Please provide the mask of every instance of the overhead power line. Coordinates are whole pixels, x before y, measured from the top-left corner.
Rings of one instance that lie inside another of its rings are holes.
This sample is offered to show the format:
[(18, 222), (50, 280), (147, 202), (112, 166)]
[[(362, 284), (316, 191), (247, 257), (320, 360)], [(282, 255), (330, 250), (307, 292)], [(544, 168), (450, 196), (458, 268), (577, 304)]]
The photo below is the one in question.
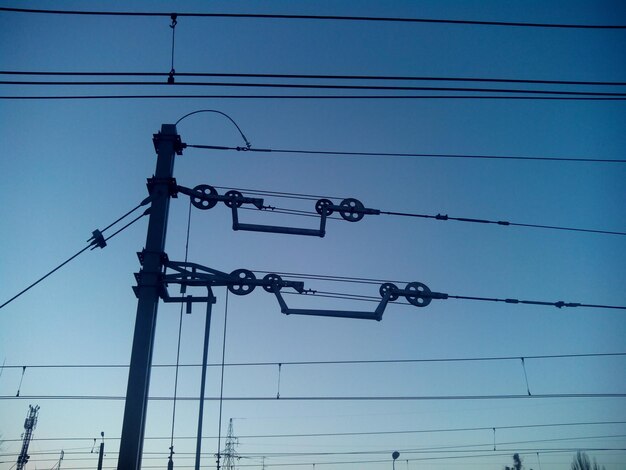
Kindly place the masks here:
[[(532, 395), (522, 394), (467, 395), (414, 395), (396, 396), (392, 395), (382, 396), (292, 396), (246, 396), (214, 397), (204, 397), (204, 401), (338, 401), (450, 401), (481, 400), (534, 399), (567, 399), (598, 398), (626, 398), (626, 393), (555, 393), (551, 394), (536, 394)], [(23, 395), (17, 396), (1, 395), (0, 400), (83, 400), (106, 401), (124, 401), (127, 397), (115, 395)], [(171, 401), (175, 398), (168, 396), (153, 396), (148, 399), (154, 401)], [(183, 397), (177, 396), (178, 401), (199, 401), (198, 397), (187, 396)]]
[[(615, 352), (611, 353), (592, 353), (570, 354), (536, 355), (512, 356), (471, 357), (455, 358), (426, 358), (353, 360), (295, 361), (259, 362), (208, 363), (207, 367), (239, 367), (262, 366), (276, 366), (280, 364), (284, 366), (303, 365), (339, 365), (362, 364), (390, 364), (413, 363), (453, 362), (507, 361), (512, 360), (519, 361), (522, 357), (526, 360), (561, 359), (586, 358), (613, 357), (626, 356), (626, 352)], [(21, 364), (17, 365), (5, 365), (4, 369), (41, 368), (129, 368), (128, 364)], [(153, 364), (152, 368), (193, 367), (201, 367), (203, 364)]]
[[(378, 75), (352, 75), (320, 74), (290, 74), (268, 73), (236, 73), (214, 72), (175, 72), (176, 77), (206, 77), (229, 78), (258, 78), (307, 79), (340, 80), (390, 81), (467, 82), (534, 84), (557, 85), (602, 86), (626, 86), (626, 81), (596, 81), (529, 79), (461, 77)], [(0, 75), (49, 76), (100, 76), (107, 77), (111, 76), (134, 77), (168, 77), (170, 73), (160, 72), (108, 72), (86, 71), (20, 71), (0, 70)]]
[[(333, 156), (365, 156), (392, 157), (458, 159), (479, 159), (502, 160), (539, 161), (583, 162), (592, 163), (626, 163), (626, 159), (607, 159), (580, 157), (560, 157), (538, 156), (497, 155), (479, 154), (461, 154), (439, 153), (419, 153), (356, 151), (325, 150), (300, 149), (240, 147), (191, 144), (186, 144), (187, 148), (192, 148), (227, 151), (252, 152), (282, 154), (320, 155)], [(298, 196), (298, 193), (275, 193), (280, 194)], [(269, 191), (263, 191), (269, 195), (273, 193)], [(262, 191), (252, 189), (248, 191)]]
[[(351, 455), (368, 455), (387, 454), (391, 451), (384, 449), (369, 450), (305, 452), (301, 451), (287, 452), (238, 452), (238, 456), (245, 458), (251, 458), (264, 456), (275, 458), (280, 458), (300, 456), (328, 456)], [(474, 444), (460, 444), (440, 446), (429, 446), (414, 448), (397, 448), (403, 455), (424, 454), (439, 454), (449, 452), (485, 452), (484, 447), (491, 446), (494, 444), (485, 442)], [(626, 437), (624, 434), (613, 434), (609, 435), (589, 436), (577, 436), (556, 438), (498, 442), (498, 446), (507, 446), (523, 444), (539, 444), (556, 442), (607, 439), (613, 439)], [(78, 451), (68, 451), (68, 455), (81, 455), (90, 454), (90, 452), (81, 449)], [(33, 451), (31, 455), (48, 455), (56, 453), (56, 451)], [(146, 452), (147, 455), (167, 455), (167, 452), (161, 451), (159, 452)], [(195, 455), (195, 452), (186, 452), (178, 451), (175, 455)], [(117, 452), (108, 451), (108, 453), (115, 455)], [(211, 453), (207, 452), (202, 455), (214, 455)], [(13, 452), (2, 456), (15, 455)], [(562, 450), (560, 449), (542, 449), (545, 450)], [(618, 448), (613, 450), (626, 450), (626, 449)], [(542, 451), (541, 447), (535, 450)], [(500, 452), (506, 449), (499, 449)]]
[(240, 19), (296, 20), (313, 20), (336, 21), (367, 22), (412, 23), (446, 24), (454, 25), (489, 26), (520, 27), (566, 29), (626, 29), (626, 25), (603, 25), (560, 23), (524, 22), (504, 21), (491, 21), (452, 19), (416, 18), (398, 17), (345, 16), (335, 15), (314, 15), (280, 14), (236, 13), (166, 12), (145, 12), (111, 11), (58, 10), (46, 9), (36, 9), (0, 7), (0, 11), (19, 13), (29, 13), (63, 15), (104, 16), (162, 17), (170, 17), (174, 14), (179, 17), (221, 18)]
[(259, 82), (255, 83), (233, 82), (184, 82), (178, 81), (174, 83), (146, 81), (50, 81), (0, 80), (0, 85), (35, 86), (99, 86), (159, 86), (172, 87), (197, 86), (201, 87), (254, 88), (300, 89), (313, 90), (339, 90), (403, 91), (435, 92), (456, 93), (462, 92), (479, 93), (507, 93), (531, 95), (544, 95), (586, 97), (611, 97), (626, 98), (626, 93), (620, 92), (607, 92), (560, 90), (526, 89), (496, 88), (450, 87), (379, 85), (359, 85), (283, 83), (269, 83)]
[[(469, 427), (457, 428), (436, 428), (413, 430), (381, 431), (357, 432), (304, 433), (286, 434), (266, 434), (238, 435), (238, 439), (295, 438), (357, 436), (432, 433), (480, 431), (503, 430), (555, 427), (565, 427), (607, 425), (617, 425), (626, 424), (626, 421), (594, 421), (588, 422), (548, 423), (520, 425), (496, 426)], [(33, 438), (33, 441), (92, 441), (93, 437), (59, 437), (49, 438)], [(145, 437), (146, 440), (170, 440), (169, 436), (158, 437), (158, 436)], [(178, 440), (185, 440), (196, 439), (198, 436), (174, 436)], [(21, 442), (21, 439), (4, 439), (5, 442)], [(203, 436), (203, 439), (214, 439), (218, 436)], [(120, 440), (120, 437), (108, 437), (107, 440)]]
[[(569, 227), (541, 224), (536, 224), (512, 222), (504, 220), (493, 220), (443, 215), (439, 213), (435, 215), (431, 214), (426, 214), (379, 210), (377, 209), (379, 215), (386, 215), (430, 219), (441, 221), (447, 221), (449, 220), (470, 223), (488, 224), (495, 225), (557, 230), (626, 236), (626, 232), (584, 228), (576, 227)], [(243, 191), (252, 195), (269, 196), (292, 199), (316, 200), (319, 199), (344, 199), (340, 198), (327, 196), (312, 197), (307, 194), (268, 191), (264, 190), (244, 189), (217, 187), (215, 188)], [(288, 209), (271, 206), (264, 206), (261, 210), (277, 213), (302, 216), (320, 217), (318, 213), (311, 211), (307, 211)], [(199, 147), (197, 146), (189, 145), (188, 147)], [(329, 217), (338, 220), (342, 219)]]
[[(582, 307), (600, 309), (607, 309), (626, 310), (626, 306), (618, 305), (595, 304), (572, 302), (557, 301), (523, 300), (512, 298), (481, 297), (477, 296), (470, 296), (452, 295), (444, 293), (431, 293), (439, 300), (452, 299), (491, 302), (514, 304), (520, 304), (542, 306), (552, 306), (560, 309), (566, 307), (572, 308), (577, 307)], [(348, 293), (334, 292), (312, 290), (306, 294), (301, 294), (289, 292), (285, 292), (285, 294), (294, 295), (305, 295), (330, 298), (345, 300), (349, 300), (375, 302), (381, 302), (379, 297)]]
[(386, 95), (376, 95), (372, 94), (364, 95), (305, 95), (301, 94), (297, 95), (241, 94), (221, 94), (215, 95), (199, 94), (99, 94), (75, 95), (8, 95), (0, 96), (0, 100), (91, 100), (112, 99), (116, 100), (137, 99), (240, 99), (249, 100), (253, 99), (264, 100), (396, 100), (427, 100), (431, 99), (460, 100), (510, 100), (569, 101), (626, 101), (625, 97), (549, 96), (520, 96), (480, 95), (407, 95), (402, 94)]
[[(237, 436), (240, 439), (274, 439), (322, 437), (363, 436), (372, 436), (381, 435), (435, 433), (480, 431), (490, 431), (494, 428), (499, 431), (504, 430), (557, 427), (594, 426), (604, 426), (626, 424), (626, 421), (580, 421), (582, 422), (564, 423), (523, 424), (506, 426), (482, 426), (458, 428), (437, 428), (391, 431), (368, 431), (346, 432), (308, 433), (284, 434), (241, 434)], [(85, 441), (90, 442), (94, 439), (91, 437), (40, 437), (38, 438), (33, 438), (33, 441)], [(147, 440), (170, 440), (169, 436), (157, 437), (159, 436), (151, 436), (144, 438)], [(174, 436), (178, 440), (185, 440), (196, 439), (196, 436)], [(21, 442), (21, 439), (4, 439), (5, 442)], [(218, 436), (204, 436), (203, 439), (216, 439)], [(120, 440), (120, 437), (108, 437), (107, 440)]]

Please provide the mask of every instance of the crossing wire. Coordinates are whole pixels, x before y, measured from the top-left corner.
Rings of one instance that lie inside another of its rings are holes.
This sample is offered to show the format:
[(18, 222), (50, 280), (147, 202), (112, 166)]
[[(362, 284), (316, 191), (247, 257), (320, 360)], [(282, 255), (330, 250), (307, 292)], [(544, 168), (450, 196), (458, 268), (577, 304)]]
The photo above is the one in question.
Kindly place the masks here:
[(215, 95), (197, 94), (94, 94), (87, 95), (0, 95), (0, 100), (106, 100), (167, 99), (228, 99), (261, 100), (384, 100), (404, 100), (408, 99), (427, 100), (434, 99), (457, 100), (510, 100), (561, 101), (592, 101), (596, 102), (605, 101), (609, 102), (626, 101), (625, 97), (563, 96), (524, 96), (478, 95), (406, 95), (402, 94), (386, 95), (341, 95), (337, 94), (329, 95), (306, 95), (300, 94), (296, 95), (244, 94), (221, 94)]
[[(467, 431), (504, 430), (555, 427), (610, 425), (617, 425), (626, 424), (626, 421), (594, 421), (590, 422), (548, 423), (521, 425), (489, 426), (475, 427), (451, 428), (436, 428), (413, 430), (350, 432), (314, 433), (278, 434), (248, 435), (238, 435), (238, 439), (252, 439), (295, 438), (356, 436), (379, 435), (415, 434), (426, 433), (469, 432)], [(87, 441), (91, 442), (92, 438), (74, 437), (65, 437), (51, 438), (33, 438), (32, 441)], [(166, 440), (170, 437), (147, 436), (145, 440)], [(176, 440), (185, 440), (196, 439), (198, 436), (176, 436)], [(23, 439), (4, 439), (4, 442), (21, 442)], [(203, 439), (214, 439), (218, 436), (204, 436)], [(120, 437), (109, 437), (108, 440), (120, 440)]]
[(626, 29), (626, 25), (605, 25), (557, 23), (524, 22), (502, 21), (492, 21), (449, 19), (394, 17), (351, 16), (331, 15), (268, 14), (248, 13), (238, 13), (162, 12), (99, 11), (69, 10), (36, 9), (4, 7), (0, 7), (0, 11), (18, 13), (27, 13), (65, 15), (100, 16), (163, 17), (171, 17), (172, 13), (180, 17), (220, 18), (239, 19), (299, 20), (347, 21), (356, 22), (422, 23), (482, 26), (522, 27), (539, 28), (570, 29), (582, 29), (615, 30)]
[[(250, 458), (259, 457), (263, 455), (270, 457), (277, 458), (300, 456), (327, 456), (350, 455), (366, 455), (387, 454), (387, 450), (358, 450), (354, 451), (301, 452), (237, 452), (243, 458)], [(426, 454), (450, 452), (483, 452), (487, 449), (479, 449), (479, 447), (485, 447), (491, 445), (488, 443), (481, 443), (479, 444), (462, 444), (414, 448), (401, 448), (397, 449), (403, 454)], [(565, 437), (545, 439), (539, 439), (516, 441), (499, 442), (498, 445), (507, 446), (521, 444), (546, 443), (568, 441), (608, 439), (613, 439), (626, 437), (626, 434), (613, 434), (609, 435)], [(71, 455), (87, 455), (91, 452), (69, 450), (67, 453)], [(56, 451), (36, 451), (31, 455), (48, 455), (56, 453)], [(178, 456), (190, 455), (195, 455), (195, 452), (177, 452)], [(146, 452), (147, 455), (164, 455), (164, 452)], [(120, 453), (108, 451), (109, 454), (115, 455)], [(206, 452), (200, 455), (215, 455), (210, 453)], [(11, 453), (2, 456), (13, 455), (18, 455)], [(626, 450), (621, 448), (611, 450)], [(506, 449), (500, 449), (501, 452)]]
[[(626, 356), (626, 352), (611, 352), (607, 353), (590, 353), (568, 354), (505, 356), (467, 357), (437, 358), (380, 359), (362, 360), (326, 360), (265, 362), (224, 362), (224, 367), (276, 366), (280, 364), (284, 366), (303, 365), (338, 365), (361, 364), (390, 364), (413, 363), (459, 362), (502, 361), (516, 361), (522, 358), (529, 360), (557, 359), (613, 357)], [(25, 367), (34, 368), (129, 368), (129, 364), (27, 364), (23, 365), (5, 365), (5, 369), (17, 369)], [(203, 364), (153, 364), (152, 368), (193, 367), (201, 367)], [(207, 367), (222, 367), (222, 363), (208, 363)]]
[[(441, 221), (455, 221), (469, 223), (475, 223), (489, 225), (509, 226), (577, 232), (612, 235), (626, 236), (626, 232), (563, 226), (514, 222), (503, 220), (491, 220), (479, 218), (459, 217), (437, 214), (426, 214), (380, 210), (379, 213), (383, 215), (429, 219)], [(306, 194), (302, 194), (249, 189), (228, 188), (221, 186), (216, 186), (216, 188), (229, 190), (234, 189), (248, 193), (252, 195), (271, 196), (292, 199), (312, 200), (323, 199), (344, 199), (339, 197), (323, 196), (316, 197)], [(316, 212), (288, 209), (271, 206), (264, 206), (262, 210), (277, 213), (302, 216), (315, 217), (320, 217)], [(338, 217), (333, 219), (340, 220)]]
[[(267, 153), (284, 154), (320, 155), (333, 156), (370, 156), (393, 157), (430, 158), (478, 159), (507, 160), (547, 161), (568, 162), (609, 163), (626, 163), (626, 159), (605, 159), (562, 157), (534, 156), (499, 155), (477, 154), (426, 153), (404, 152), (387, 152), (355, 151), (323, 150), (272, 148), (264, 148), (228, 146), (202, 145), (200, 144), (186, 144), (186, 148), (193, 148), (209, 150)], [(296, 193), (275, 193), (278, 194), (301, 196)], [(272, 193), (269, 191), (263, 191), (267, 193)]]
[[(626, 86), (626, 81), (591, 81), (569, 80), (523, 79), (501, 78), (458, 77), (442, 76), (407, 76), (385, 75), (344, 75), (322, 74), (297, 74), (275, 73), (235, 73), (213, 72), (176, 72), (176, 77), (207, 77), (230, 78), (254, 78), (311, 79), (334, 80), (400, 81), (429, 81), (436, 82), (441, 81), (460, 82), (533, 84), (556, 85), (601, 86)], [(107, 72), (85, 71), (28, 71), (0, 70), (0, 75), (49, 76), (70, 76), (74, 77), (89, 76), (116, 77), (168, 77), (170, 73), (160, 72)]]
[[(433, 293), (438, 300), (452, 299), (477, 301), (494, 302), (512, 304), (521, 304), (541, 306), (553, 306), (560, 309), (565, 307), (570, 308), (579, 307), (603, 309), (626, 310), (626, 306), (617, 305), (595, 304), (573, 302), (555, 301), (523, 300), (512, 298), (481, 297), (477, 296), (466, 296), (437, 293)], [(315, 290), (304, 294), (285, 292), (285, 294), (294, 295), (303, 295), (323, 297), (346, 300), (377, 302), (381, 301), (379, 297), (347, 293), (320, 291)], [(427, 294), (422, 297), (429, 298)], [(402, 305), (412, 305), (407, 303)]]
[[(235, 402), (250, 401), (368, 401), (423, 401), (488, 400), (529, 399), (533, 400), (550, 399), (617, 398), (626, 398), (626, 393), (549, 393), (532, 395), (522, 394), (465, 395), (412, 395), (396, 396), (392, 395), (378, 396), (284, 396), (278, 398), (274, 396), (254, 396), (204, 397), (204, 401), (231, 401)], [(19, 397), (10, 395), (0, 395), (0, 400), (83, 400), (106, 401), (124, 401), (127, 397), (115, 395), (20, 395)], [(166, 396), (152, 396), (147, 399), (153, 401), (172, 401), (174, 397)], [(176, 398), (181, 401), (200, 401), (198, 397), (185, 396)]]
[(256, 88), (305, 89), (310, 90), (353, 90), (394, 91), (447, 92), (496, 93), (506, 93), (536, 95), (547, 95), (585, 97), (609, 97), (626, 98), (626, 93), (620, 92), (606, 92), (559, 90), (518, 89), (504, 88), (441, 87), (415, 86), (357, 85), (278, 83), (260, 83), (224, 82), (182, 82), (178, 81), (174, 83), (147, 81), (39, 81), (13, 80), (0, 80), (0, 85), (27, 86), (95, 86), (99, 87), (106, 86), (163, 86), (170, 87), (174, 85), (179, 87), (186, 86), (239, 88), (241, 87)]

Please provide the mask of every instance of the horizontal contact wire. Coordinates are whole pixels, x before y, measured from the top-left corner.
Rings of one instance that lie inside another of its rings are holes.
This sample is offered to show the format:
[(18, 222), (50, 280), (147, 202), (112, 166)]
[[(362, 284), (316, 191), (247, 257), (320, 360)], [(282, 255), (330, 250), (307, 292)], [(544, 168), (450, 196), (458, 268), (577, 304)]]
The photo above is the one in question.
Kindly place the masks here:
[(518, 27), (572, 29), (626, 29), (626, 25), (606, 25), (528, 22), (470, 20), (456, 19), (443, 19), (396, 17), (349, 16), (331, 15), (268, 14), (250, 13), (238, 13), (170, 12), (102, 11), (68, 10), (0, 7), (0, 11), (19, 13), (63, 15), (100, 16), (162, 17), (170, 17), (174, 14), (179, 17), (221, 18), (240, 19), (301, 20), (347, 21), (370, 22), (413, 23), (447, 24), (456, 25), (491, 26)]

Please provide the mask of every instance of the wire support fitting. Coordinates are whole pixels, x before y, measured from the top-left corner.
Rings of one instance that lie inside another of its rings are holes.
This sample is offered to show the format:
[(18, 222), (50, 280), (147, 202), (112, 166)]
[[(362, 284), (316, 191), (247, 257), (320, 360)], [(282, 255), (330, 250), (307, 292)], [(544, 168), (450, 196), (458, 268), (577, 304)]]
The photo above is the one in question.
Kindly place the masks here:
[(252, 271), (245, 269), (237, 269), (228, 274), (217, 270), (194, 263), (169, 261), (165, 263), (166, 273), (162, 278), (163, 282), (162, 298), (166, 302), (196, 302), (201, 300), (192, 296), (170, 297), (167, 292), (167, 285), (172, 284), (178, 284), (190, 287), (204, 287), (209, 289), (213, 287), (224, 286), (234, 295), (243, 296), (250, 294), (259, 286), (266, 292), (274, 294), (281, 308), (281, 312), (287, 315), (305, 315), (360, 319), (366, 319), (380, 321), (388, 303), (403, 297), (412, 305), (419, 307), (425, 307), (434, 299), (448, 299), (448, 294), (433, 292), (424, 284), (419, 282), (409, 282), (403, 290), (392, 283), (385, 283), (380, 286), (379, 292), (381, 299), (374, 312), (366, 311), (306, 309), (291, 308), (286, 303), (282, 295), (281, 290), (288, 288), (299, 294), (310, 294), (316, 292), (305, 288), (303, 281), (294, 281), (284, 280), (277, 274), (271, 272), (259, 280)]
[(158, 155), (159, 143), (163, 140), (172, 140), (173, 142), (174, 150), (177, 155), (182, 155), (183, 151), (187, 146), (186, 144), (182, 142), (180, 135), (176, 134), (177, 135), (163, 135), (160, 131), (153, 135), (153, 143), (155, 151)]
[(176, 72), (174, 68), (174, 58), (175, 36), (175, 30), (177, 23), (177, 14), (173, 13), (170, 15), (171, 21), (170, 27), (172, 30), (172, 36), (171, 65), (171, 69), (168, 75), (167, 84), (174, 84), (175, 80), (174, 76)]
[(250, 204), (261, 210), (273, 210), (272, 206), (265, 206), (263, 198), (254, 198), (246, 197), (240, 192), (236, 190), (230, 190), (221, 196), (213, 186), (203, 184), (197, 186), (192, 189), (178, 186), (178, 191), (189, 196), (193, 206), (204, 211), (216, 206), (218, 202), (222, 202), (232, 210), (233, 230), (238, 231), (248, 231), (324, 237), (326, 233), (326, 219), (336, 211), (345, 220), (349, 222), (356, 222), (362, 220), (365, 215), (379, 215), (381, 210), (367, 208), (359, 200), (352, 198), (345, 198), (338, 205), (329, 199), (319, 199), (315, 205), (315, 210), (320, 216), (320, 229), (312, 229), (292, 227), (251, 224), (240, 223), (238, 209), (245, 204)]

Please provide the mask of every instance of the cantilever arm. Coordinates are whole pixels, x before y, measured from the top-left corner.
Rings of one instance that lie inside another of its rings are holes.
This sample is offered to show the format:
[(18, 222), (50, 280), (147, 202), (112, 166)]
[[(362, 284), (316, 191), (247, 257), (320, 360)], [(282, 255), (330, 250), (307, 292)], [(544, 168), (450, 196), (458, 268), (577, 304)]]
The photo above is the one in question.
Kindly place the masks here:
[(321, 316), (343, 318), (372, 320), (381, 321), (385, 309), (392, 296), (392, 292), (386, 292), (382, 298), (374, 312), (360, 311), (329, 310), (315, 309), (297, 309), (289, 308), (281, 295), (280, 291), (276, 290), (274, 292), (281, 308), (281, 312), (287, 315), (300, 315)]

